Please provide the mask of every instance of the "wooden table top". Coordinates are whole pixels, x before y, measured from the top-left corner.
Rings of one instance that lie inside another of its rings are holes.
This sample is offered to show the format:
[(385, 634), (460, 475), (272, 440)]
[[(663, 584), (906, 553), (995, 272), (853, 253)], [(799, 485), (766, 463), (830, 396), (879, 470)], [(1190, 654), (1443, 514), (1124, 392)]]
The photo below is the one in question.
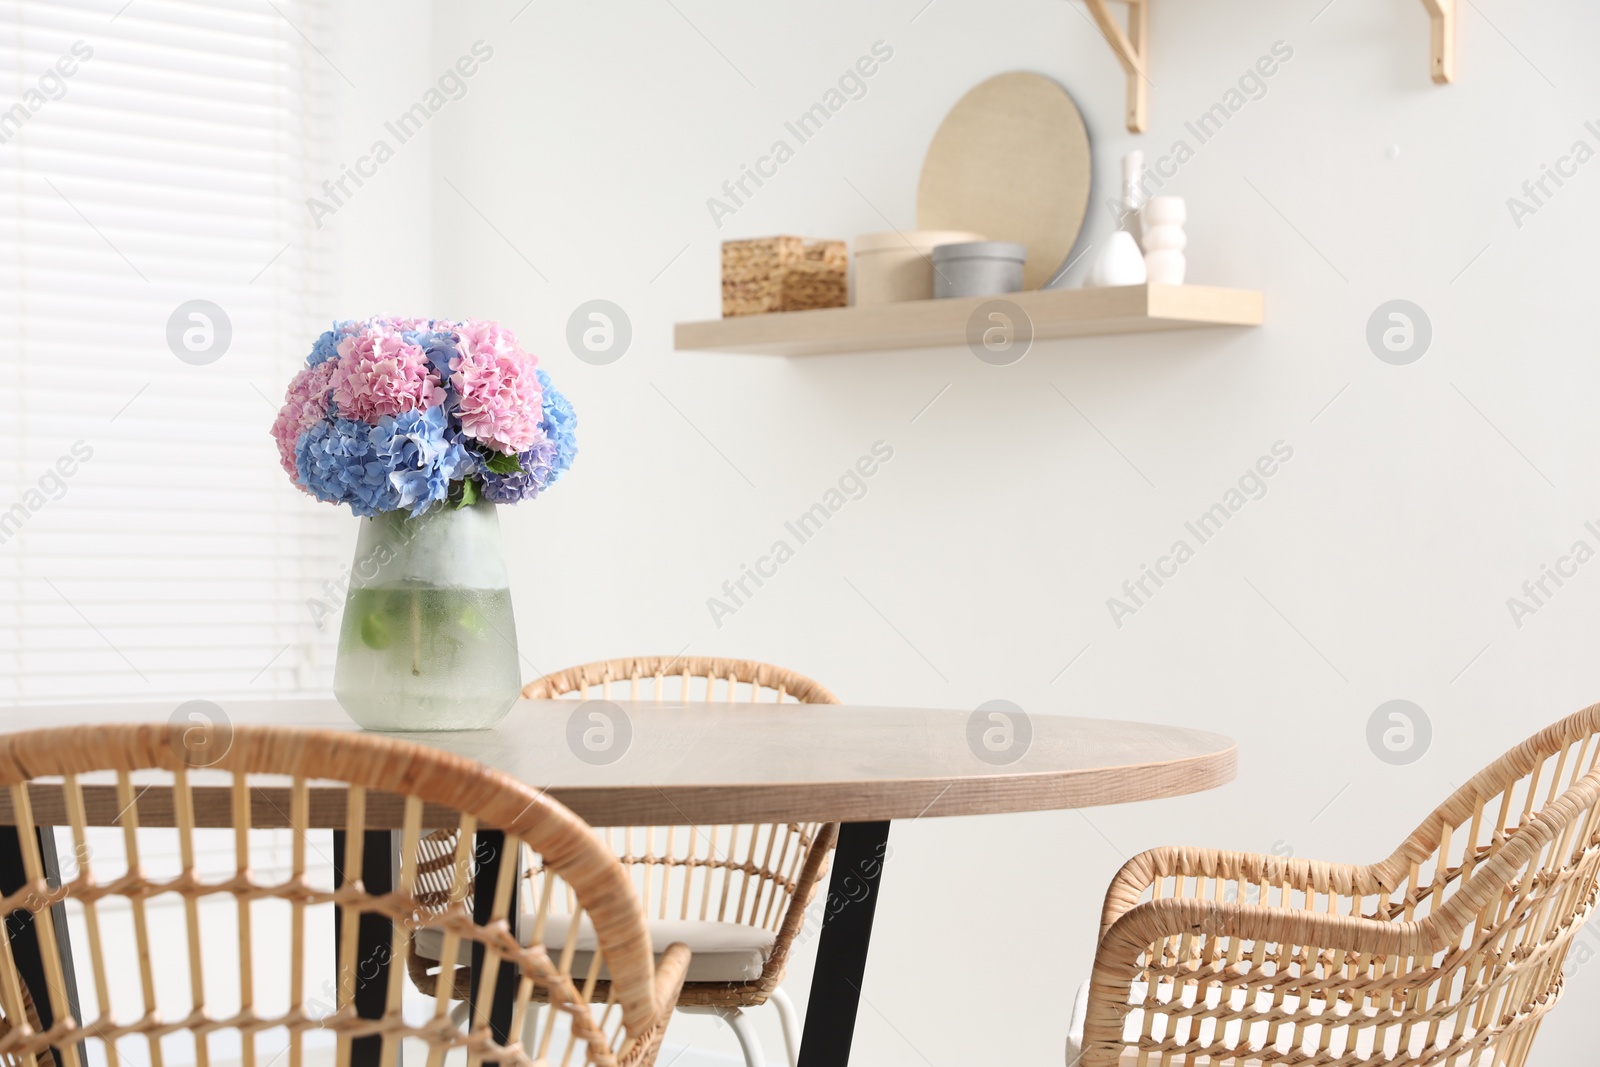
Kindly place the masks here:
[[(1018, 709), (975, 712), (843, 705), (670, 703), (560, 700), (519, 702), (493, 731), (388, 734), (480, 761), (556, 798), (593, 825), (651, 825), (805, 821), (866, 821), (1063, 809), (1124, 803), (1203, 791), (1229, 782), (1236, 774), (1235, 742), (1216, 733), (1154, 724), (1023, 713)], [(43, 726), (170, 721), (172, 704), (80, 704), (0, 709), (0, 730), (13, 731)], [(349, 731), (359, 729), (332, 700), (219, 701), (223, 713), (232, 724), (276, 725)], [(160, 797), (141, 798), (141, 822), (159, 823)], [(378, 826), (385, 806), (375, 804), (372, 817)]]

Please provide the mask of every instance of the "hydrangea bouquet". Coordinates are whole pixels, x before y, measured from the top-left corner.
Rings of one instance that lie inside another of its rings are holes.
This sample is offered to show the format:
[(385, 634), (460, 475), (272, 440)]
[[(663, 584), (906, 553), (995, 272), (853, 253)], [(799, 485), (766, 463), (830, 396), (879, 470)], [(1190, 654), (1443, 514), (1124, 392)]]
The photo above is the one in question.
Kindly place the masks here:
[(482, 499), (506, 505), (535, 497), (568, 470), (575, 452), (573, 408), (509, 330), (494, 322), (379, 317), (337, 323), (317, 339), (304, 367), (290, 383), (284, 405), (272, 427), (282, 465), (297, 486), (319, 500), (348, 506), (363, 517), (404, 510), (415, 517), (445, 499), (463, 507)]
[(519, 696), (520, 672), (507, 569), (502, 557), (496, 506), (536, 498), (568, 469), (575, 453), (573, 408), (510, 331), (493, 322), (374, 318), (339, 323), (319, 337), (272, 427), (281, 463), (299, 489), (322, 501), (347, 505), (362, 518), (342, 621), (333, 691), (348, 713), (364, 727), (393, 730), (492, 728)]

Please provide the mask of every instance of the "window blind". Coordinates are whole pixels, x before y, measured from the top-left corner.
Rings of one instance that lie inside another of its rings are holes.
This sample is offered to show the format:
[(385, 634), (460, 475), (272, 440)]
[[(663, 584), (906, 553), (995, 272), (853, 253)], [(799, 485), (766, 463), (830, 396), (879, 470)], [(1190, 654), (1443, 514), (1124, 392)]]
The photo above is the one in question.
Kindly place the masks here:
[(325, 257), (302, 201), (326, 167), (327, 0), (68, 0), (0, 0), (0, 390), (0, 703), (88, 699), (149, 700), (267, 696), (328, 687), (335, 616), (319, 627), (306, 602), (324, 582), (344, 580), (337, 516), (290, 486), (267, 432), (288, 380), (324, 323)]

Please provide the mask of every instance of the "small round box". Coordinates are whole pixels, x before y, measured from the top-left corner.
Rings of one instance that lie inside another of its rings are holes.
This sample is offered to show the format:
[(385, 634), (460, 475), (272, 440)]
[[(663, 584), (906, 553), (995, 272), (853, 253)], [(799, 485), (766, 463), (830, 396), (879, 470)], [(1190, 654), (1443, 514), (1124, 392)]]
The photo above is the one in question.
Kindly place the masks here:
[(935, 298), (979, 297), (1021, 291), (1023, 283), (1023, 272), (1027, 250), (1024, 244), (998, 241), (974, 241), (939, 245), (932, 250)]
[(855, 273), (854, 304), (861, 306), (930, 299), (934, 296), (934, 274), (930, 258), (932, 250), (938, 245), (956, 242), (981, 240), (981, 235), (962, 231), (891, 231), (858, 235), (855, 241)]

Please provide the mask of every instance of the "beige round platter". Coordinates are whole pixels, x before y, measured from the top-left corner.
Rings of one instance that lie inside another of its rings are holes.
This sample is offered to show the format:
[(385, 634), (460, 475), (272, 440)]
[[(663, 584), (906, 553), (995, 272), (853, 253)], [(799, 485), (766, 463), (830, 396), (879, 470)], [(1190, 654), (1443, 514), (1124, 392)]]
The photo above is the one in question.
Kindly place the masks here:
[(917, 225), (920, 230), (965, 230), (983, 234), (988, 240), (1020, 242), (1028, 248), (1023, 288), (1035, 290), (1051, 279), (1071, 252), (1082, 228), (1090, 197), (1092, 170), (1088, 132), (1078, 108), (1063, 88), (1047, 77), (1029, 72), (1010, 72), (990, 78), (969, 91), (944, 118), (925, 156), (918, 190)]

